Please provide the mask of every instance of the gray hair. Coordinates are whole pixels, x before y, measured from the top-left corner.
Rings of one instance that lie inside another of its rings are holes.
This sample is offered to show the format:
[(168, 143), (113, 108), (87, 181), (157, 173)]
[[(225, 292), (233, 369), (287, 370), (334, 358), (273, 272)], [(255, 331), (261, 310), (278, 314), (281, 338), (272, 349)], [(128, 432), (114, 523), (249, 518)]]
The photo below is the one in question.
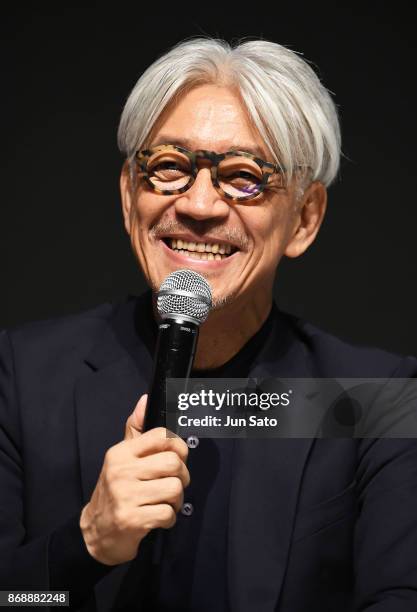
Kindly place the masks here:
[(182, 93), (195, 86), (213, 83), (233, 86), (237, 89), (253, 123), (270, 151), (276, 163), (285, 169), (290, 179), (299, 167), (309, 169), (309, 179), (320, 181), (327, 186), (336, 178), (340, 161), (341, 136), (337, 111), (331, 96), (309, 64), (297, 53), (279, 44), (263, 40), (244, 41), (233, 46), (223, 40), (208, 38), (195, 38), (180, 43), (154, 62), (140, 77), (127, 100), (121, 118), (118, 131), (118, 146), (131, 164), (137, 150), (143, 148), (163, 110)]

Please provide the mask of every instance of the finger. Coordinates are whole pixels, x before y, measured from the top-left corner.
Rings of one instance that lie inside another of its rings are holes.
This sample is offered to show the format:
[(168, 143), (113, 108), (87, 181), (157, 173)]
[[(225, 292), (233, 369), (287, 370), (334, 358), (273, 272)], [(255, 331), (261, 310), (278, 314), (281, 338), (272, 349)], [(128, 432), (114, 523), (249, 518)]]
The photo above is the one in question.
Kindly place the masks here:
[(138, 480), (153, 480), (172, 476), (180, 479), (184, 488), (188, 486), (190, 482), (190, 474), (185, 464), (180, 458), (177, 453), (170, 451), (166, 451), (141, 458), (132, 469), (132, 473)]
[(132, 413), (128, 418), (126, 422), (124, 439), (127, 440), (137, 438), (141, 436), (143, 429), (144, 415), (145, 417), (147, 399), (148, 397), (146, 393), (140, 397)]
[(134, 497), (134, 501), (136, 501), (136, 505), (141, 506), (145, 505), (170, 504), (175, 510), (177, 513), (181, 509), (184, 497), (184, 489), (181, 480), (177, 477), (166, 477), (155, 480), (143, 481), (140, 482), (140, 486)]
[(172, 451), (178, 454), (182, 461), (186, 462), (189, 450), (185, 441), (165, 428), (155, 428), (135, 438), (131, 438), (128, 443), (132, 453), (137, 457), (143, 457), (160, 452), (168, 451)]
[(174, 526), (177, 518), (177, 514), (174, 509), (170, 504), (158, 504), (156, 505), (144, 505), (139, 508), (136, 515), (137, 525), (139, 530), (144, 529), (149, 530), (157, 528), (170, 528)]

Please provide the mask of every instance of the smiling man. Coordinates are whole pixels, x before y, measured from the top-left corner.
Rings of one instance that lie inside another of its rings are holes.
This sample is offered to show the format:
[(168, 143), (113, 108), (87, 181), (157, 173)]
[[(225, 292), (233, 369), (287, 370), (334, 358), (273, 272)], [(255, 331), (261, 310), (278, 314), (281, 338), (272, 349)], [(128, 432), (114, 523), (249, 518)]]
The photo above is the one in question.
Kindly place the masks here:
[(196, 39), (182, 43), (161, 57), (141, 76), (128, 99), (119, 126), (119, 145), (126, 157), (120, 181), (124, 222), (135, 256), (152, 291), (81, 314), (4, 331), (0, 337), (0, 588), (8, 590), (69, 590), (72, 609), (97, 610), (280, 612), (331, 611), (411, 612), (417, 609), (417, 445), (413, 439), (357, 439), (348, 436), (334, 439), (230, 439), (169, 437), (163, 427), (141, 433), (157, 332), (153, 296), (169, 273), (185, 267), (200, 273), (211, 283), (214, 307), (201, 329), (192, 376), (217, 378), (415, 377), (417, 361), (373, 349), (353, 347), (278, 309), (273, 302), (274, 279), (281, 257), (299, 257), (315, 240), (326, 210), (327, 188), (338, 173), (341, 132), (333, 100), (308, 64), (297, 54), (273, 42), (247, 41), (232, 47), (222, 40)]

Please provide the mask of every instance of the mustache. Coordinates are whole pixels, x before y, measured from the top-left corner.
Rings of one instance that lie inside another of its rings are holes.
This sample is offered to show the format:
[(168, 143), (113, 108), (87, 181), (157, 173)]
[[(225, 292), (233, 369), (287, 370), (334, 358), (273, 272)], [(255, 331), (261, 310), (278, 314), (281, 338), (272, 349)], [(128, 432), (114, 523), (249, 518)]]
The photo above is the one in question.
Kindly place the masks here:
[(157, 238), (169, 233), (183, 233), (190, 232), (202, 238), (208, 233), (211, 240), (222, 242), (229, 242), (235, 245), (241, 250), (247, 250), (249, 246), (250, 241), (247, 235), (237, 228), (232, 228), (221, 226), (217, 226), (212, 223), (190, 220), (186, 223), (178, 222), (177, 220), (169, 219), (164, 220), (162, 219), (151, 228), (150, 233), (152, 237)]

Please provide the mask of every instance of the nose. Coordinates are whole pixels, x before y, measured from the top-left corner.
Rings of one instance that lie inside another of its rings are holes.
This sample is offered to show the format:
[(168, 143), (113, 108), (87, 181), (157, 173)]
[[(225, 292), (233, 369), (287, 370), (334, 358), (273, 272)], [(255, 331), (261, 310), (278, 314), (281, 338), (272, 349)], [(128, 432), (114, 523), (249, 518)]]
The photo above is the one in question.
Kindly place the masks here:
[(201, 168), (198, 172), (195, 181), (189, 190), (179, 195), (175, 202), (175, 209), (178, 214), (187, 216), (197, 220), (208, 220), (216, 219), (223, 220), (227, 218), (230, 212), (230, 206), (215, 189), (212, 183), (211, 178), (210, 168)]

